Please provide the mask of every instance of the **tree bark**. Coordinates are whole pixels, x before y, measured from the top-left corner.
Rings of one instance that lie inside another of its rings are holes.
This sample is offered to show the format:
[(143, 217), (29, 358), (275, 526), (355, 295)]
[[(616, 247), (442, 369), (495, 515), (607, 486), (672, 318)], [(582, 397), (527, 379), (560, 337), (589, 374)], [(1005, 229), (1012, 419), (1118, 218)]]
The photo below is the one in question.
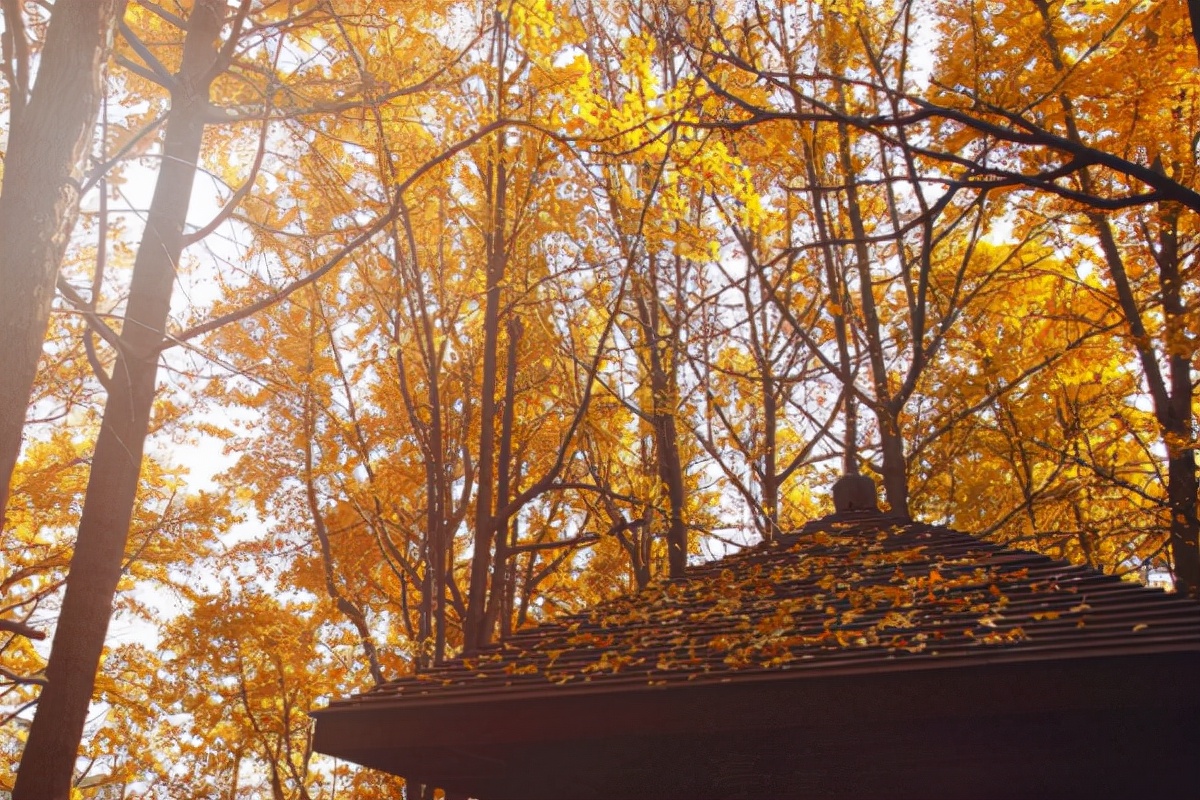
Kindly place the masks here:
[(669, 578), (674, 579), (684, 578), (688, 551), (688, 535), (684, 512), (686, 497), (683, 460), (680, 451), (676, 415), (678, 411), (678, 381), (675, 369), (675, 354), (678, 350), (678, 337), (674, 331), (663, 334), (660, 328), (657, 262), (651, 254), (648, 258), (648, 273), (644, 281), (638, 281), (634, 296), (640, 328), (643, 334), (647, 368), (651, 392), (651, 409), (647, 416), (652, 428), (655, 446), (655, 459), (659, 480), (667, 495), (667, 523), (666, 536)]
[(844, 278), (839, 275), (827, 222), (830, 213), (823, 198), (824, 188), (821, 177), (816, 170), (815, 146), (811, 142), (816, 140), (817, 131), (814, 126), (811, 139), (805, 138), (805, 164), (809, 185), (809, 193), (820, 244), (820, 249), (833, 317), (835, 338), (838, 353), (839, 379), (845, 386), (843, 411), (844, 423), (843, 474), (849, 475), (858, 474), (858, 442), (857, 399), (853, 388), (854, 378), (847, 328), (847, 313), (852, 303)]
[(484, 628), (492, 548), (496, 530), (494, 477), (496, 454), (495, 418), (500, 322), (501, 287), (507, 267), (506, 215), (507, 207), (507, 170), (503, 158), (504, 144), (502, 136), (498, 148), (490, 226), (487, 238), (486, 289), (482, 375), (480, 395), (480, 430), (475, 519), (475, 540), (470, 573), (467, 615), (464, 626), (464, 653), (471, 654), (487, 643), (488, 635)]
[[(511, 499), (513, 482), (512, 473), (516, 383), (518, 367), (519, 343), (523, 328), (519, 318), (515, 317), (507, 325), (508, 335), (507, 356), (505, 374), (505, 392), (499, 445), (496, 502), (497, 509), (505, 509)], [(492, 583), (487, 602), (483, 626), (485, 641), (490, 638), (501, 616), (511, 617), (511, 605), (506, 601), (510, 594), (513, 526), (511, 516), (498, 514), (494, 524), (495, 536), (495, 555), (492, 573)], [(512, 628), (507, 619), (500, 632)]]
[(1184, 343), (1186, 337), (1186, 308), (1183, 301), (1178, 234), (1178, 207), (1160, 206), (1162, 227), (1157, 255), (1162, 307), (1165, 321), (1170, 391), (1166, 412), (1158, 414), (1168, 452), (1168, 503), (1171, 515), (1169, 533), (1176, 589), (1180, 594), (1196, 599), (1200, 594), (1200, 521), (1197, 514), (1197, 480), (1191, 351)]
[(47, 670), (48, 686), (42, 692), (25, 747), (12, 796), (14, 800), (66, 800), (70, 793), (76, 755), (83, 732), (122, 567), (155, 393), (158, 360), (168, 316), (177, 263), (183, 248), (183, 231), (201, 147), (209, 85), (226, 6), (223, 0), (198, 0), (189, 20), (183, 55), (164, 136), (162, 165), (135, 263), (121, 341), (90, 472), (82, 516)]
[[(899, 409), (892, 406), (887, 366), (883, 354), (882, 329), (875, 302), (867, 235), (851, 149), (850, 132), (846, 124), (838, 124), (839, 156), (846, 193), (846, 208), (854, 241), (855, 264), (859, 285), (859, 306), (875, 398), (873, 409), (877, 418), (881, 448), (882, 474), (886, 499), (893, 513), (908, 516), (908, 471), (899, 419)], [(844, 99), (839, 95), (839, 110), (844, 110)]]
[(0, 200), (0, 346), (0, 514), (6, 506), (11, 477), (20, 453), (24, 421), (49, 320), (57, 273), (79, 210), (79, 184), (102, 93), (100, 73), (109, 51), (116, 21), (123, 13), (126, 0), (58, 0), (54, 6), (31, 98), (11, 98), (12, 118)]

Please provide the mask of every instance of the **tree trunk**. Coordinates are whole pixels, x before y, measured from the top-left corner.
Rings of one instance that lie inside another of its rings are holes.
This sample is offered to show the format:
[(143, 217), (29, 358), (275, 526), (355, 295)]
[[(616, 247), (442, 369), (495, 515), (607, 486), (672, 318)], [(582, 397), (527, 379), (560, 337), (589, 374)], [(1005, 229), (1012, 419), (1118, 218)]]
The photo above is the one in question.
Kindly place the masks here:
[(766, 357), (760, 359), (759, 368), (761, 372), (760, 384), (763, 400), (764, 441), (762, 459), (762, 506), (766, 521), (764, 536), (767, 541), (774, 540), (781, 532), (779, 526), (780, 481), (778, 472), (777, 429), (779, 423), (778, 402), (774, 377), (771, 373), (771, 365)]
[[(845, 185), (847, 212), (854, 242), (855, 265), (859, 286), (859, 309), (874, 389), (874, 409), (878, 422), (881, 448), (882, 474), (887, 501), (893, 513), (908, 516), (908, 474), (898, 410), (893, 408), (887, 366), (884, 358), (881, 323), (876, 308), (866, 231), (851, 148), (850, 132), (847, 125), (839, 124), (839, 160)], [(844, 99), (839, 95), (839, 110), (845, 110)]]
[(492, 212), (487, 240), (486, 288), (482, 374), (480, 397), (480, 429), (474, 541), (469, 587), (467, 614), (464, 626), (464, 653), (472, 654), (487, 642), (488, 637), (484, 627), (489, 574), (491, 567), (491, 550), (496, 531), (496, 519), (494, 515), (496, 442), (495, 427), (500, 315), (501, 287), (507, 267), (506, 215), (507, 173), (503, 158), (504, 144), (502, 139), (497, 151)]
[(891, 408), (894, 404), (890, 402), (882, 405), (877, 412), (881, 449), (882, 476), (885, 496), (892, 513), (908, 516), (908, 470), (903, 437), (899, 421), (899, 413)]
[(199, 0), (189, 20), (183, 55), (164, 136), (162, 164), (134, 269), (119, 351), (93, 459), (79, 531), (47, 670), (48, 685), (42, 692), (26, 744), (12, 796), (14, 800), (66, 800), (70, 792), (76, 755), (83, 732), (122, 567), (154, 397), (159, 354), (166, 326), (177, 263), (183, 248), (183, 230), (200, 152), (208, 92), (225, 6), (224, 0)]
[(1200, 548), (1198, 544), (1196, 502), (1198, 486), (1194, 447), (1172, 448), (1168, 461), (1168, 501), (1172, 517), (1169, 532), (1173, 562), (1173, 574), (1177, 591), (1181, 595), (1197, 599), (1200, 594)]
[[(511, 499), (513, 483), (512, 472), (516, 382), (518, 366), (519, 343), (523, 328), (519, 318), (514, 317), (508, 324), (508, 344), (505, 377), (505, 392), (499, 445), (496, 501), (497, 509), (505, 509)], [(502, 615), (511, 616), (511, 605), (506, 602), (510, 594), (511, 574), (512, 518), (506, 515), (498, 516), (494, 523), (496, 552), (493, 565), (491, 589), (487, 601), (483, 626), (484, 643), (489, 640)], [(512, 627), (506, 619), (501, 632)]]
[(10, 87), (10, 132), (0, 199), (0, 349), (0, 514), (6, 506), (11, 476), (19, 456), (26, 411), (46, 333), (57, 274), (78, 213), (80, 181), (85, 152), (91, 138), (102, 92), (99, 78), (110, 47), (115, 23), (124, 10), (126, 0), (58, 0), (54, 6), (44, 46), (40, 55), (35, 87), (27, 103), (17, 87)]
[(684, 510), (686, 495), (683, 463), (679, 445), (676, 415), (678, 408), (678, 390), (674, 364), (678, 338), (672, 331), (667, 338), (660, 331), (659, 299), (656, 263), (652, 254), (649, 258), (647, 287), (640, 284), (634, 295), (640, 327), (643, 333), (651, 395), (651, 412), (647, 415), (653, 431), (656, 466), (660, 482), (667, 494), (667, 525), (666, 536), (669, 578), (683, 578), (687, 564), (688, 538)]
[(1176, 344), (1186, 339), (1186, 309), (1183, 301), (1179, 246), (1177, 233), (1179, 208), (1163, 204), (1160, 216), (1161, 229), (1157, 257), (1168, 354), (1169, 398), (1165, 414), (1158, 414), (1168, 452), (1168, 501), (1171, 517), (1169, 535), (1176, 588), (1181, 595), (1196, 598), (1200, 595), (1200, 520), (1197, 515), (1197, 480), (1191, 355)]
[(678, 435), (675, 416), (672, 411), (654, 413), (653, 424), (657, 444), (656, 457), (660, 478), (668, 493), (669, 516), (667, 533), (668, 567), (670, 579), (678, 579), (684, 577), (687, 562), (688, 546), (688, 536), (683, 511), (686, 495), (683, 477), (683, 467), (678, 444)]
[[(832, 245), (833, 238), (829, 230), (829, 211), (823, 197), (825, 189), (816, 168), (815, 145), (805, 138), (805, 163), (809, 185), (809, 190), (828, 290), (838, 354), (839, 379), (844, 385), (843, 415), (844, 419), (843, 474), (848, 475), (858, 474), (858, 434), (857, 403), (847, 327), (847, 313), (851, 306), (851, 299), (844, 278), (839, 273)], [(814, 127), (812, 140), (816, 139), (817, 132)]]

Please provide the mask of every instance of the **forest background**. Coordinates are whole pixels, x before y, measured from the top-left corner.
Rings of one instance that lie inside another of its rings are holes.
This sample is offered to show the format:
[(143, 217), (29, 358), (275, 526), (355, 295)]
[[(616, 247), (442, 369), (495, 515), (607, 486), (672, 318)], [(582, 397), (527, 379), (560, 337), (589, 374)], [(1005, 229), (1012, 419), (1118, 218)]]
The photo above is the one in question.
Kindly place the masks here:
[(828, 511), (827, 488), (839, 473), (861, 471), (876, 480), (889, 509), (1195, 595), (1200, 584), (1193, 390), (1197, 334), (1198, 81), (1194, 32), (1183, 0), (418, 0), (0, 1), (3, 169), (0, 202), (0, 502), (0, 791), (18, 798), (401, 797), (400, 781), (313, 756), (308, 710), (545, 619), (680, 573), (687, 563), (783, 532)]

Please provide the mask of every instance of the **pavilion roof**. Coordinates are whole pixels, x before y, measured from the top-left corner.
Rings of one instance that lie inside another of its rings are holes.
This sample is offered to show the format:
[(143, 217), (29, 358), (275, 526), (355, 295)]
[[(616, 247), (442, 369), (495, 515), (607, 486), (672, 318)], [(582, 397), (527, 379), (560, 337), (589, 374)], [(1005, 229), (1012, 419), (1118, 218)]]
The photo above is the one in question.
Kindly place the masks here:
[(873, 512), (848, 511), (815, 520), (798, 531), (712, 562), (689, 567), (686, 579), (656, 582), (641, 591), (523, 631), (472, 657), (456, 658), (418, 675), (389, 682), (365, 694), (332, 703), (331, 709), (398, 703), (407, 705), (469, 700), (471, 696), (602, 693), (629, 687), (738, 682), (765, 677), (851, 675), (1124, 655), (1200, 651), (1200, 604), (1080, 566), (988, 542), (952, 530)]
[(846, 510), (812, 522), (794, 533), (688, 570), (685, 578), (654, 583), (641, 591), (517, 633), (490, 649), (384, 685), (316, 712), (315, 749), (463, 797), (533, 800), (806, 797), (855, 798), (900, 796), (986, 799), (1019, 796), (1189, 796), (1196, 792), (1194, 757), (1200, 742), (1200, 604), (1078, 566), (873, 510)]

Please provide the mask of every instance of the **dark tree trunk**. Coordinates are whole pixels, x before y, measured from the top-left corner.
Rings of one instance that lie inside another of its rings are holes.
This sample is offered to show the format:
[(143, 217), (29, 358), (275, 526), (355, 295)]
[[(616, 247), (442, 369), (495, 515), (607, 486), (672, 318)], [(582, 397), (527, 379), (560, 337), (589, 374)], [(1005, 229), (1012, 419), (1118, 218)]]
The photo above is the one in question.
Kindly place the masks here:
[[(1200, 589), (1200, 547), (1197, 543), (1200, 526), (1197, 515), (1197, 485), (1192, 408), (1193, 396), (1190, 358), (1180, 353), (1168, 354), (1165, 376), (1155, 353), (1117, 243), (1107, 218), (1099, 213), (1088, 216), (1095, 227), (1110, 275), (1152, 398), (1155, 415), (1168, 455), (1167, 484), (1167, 503), (1171, 516), (1168, 532), (1176, 588), (1182, 594), (1195, 597)], [(1160, 301), (1167, 330), (1167, 342), (1185, 327), (1174, 218), (1162, 221), (1165, 227), (1156, 256), (1159, 270)]]
[[(899, 412), (891, 407), (891, 394), (882, 338), (882, 328), (875, 302), (867, 234), (860, 202), (848, 126), (839, 123), (839, 156), (846, 194), (846, 206), (854, 242), (855, 265), (859, 286), (859, 307), (874, 390), (874, 410), (878, 421), (881, 449), (882, 474), (887, 501), (893, 513), (908, 515), (908, 474), (901, 432), (898, 425)], [(839, 97), (839, 107), (844, 109), (844, 104)]]
[(778, 401), (774, 377), (770, 373), (771, 366), (766, 358), (760, 360), (761, 377), (760, 382), (763, 400), (764, 442), (762, 460), (762, 502), (766, 523), (764, 534), (764, 539), (773, 540), (779, 533), (779, 508), (780, 484), (778, 471), (777, 430), (779, 424)]
[[(0, 199), (0, 389), (0, 514), (6, 506), (11, 476), (19, 455), (26, 412), (46, 332), (57, 274), (78, 213), (80, 181), (86, 149), (90, 141), (102, 93), (100, 83), (101, 68), (107, 57), (116, 20), (123, 14), (126, 0), (58, 0), (54, 6), (44, 46), (40, 55), (36, 84), (27, 102), (19, 87), (10, 87), (10, 132)], [(24, 35), (11, 18), (7, 20), (10, 33)], [(14, 2), (5, 6), (6, 13), (20, 14)]]
[[(523, 330), (520, 320), (514, 317), (507, 326), (508, 342), (505, 375), (505, 392), (499, 446), (496, 503), (498, 509), (503, 509), (509, 504), (513, 488), (512, 471), (516, 384), (518, 365), (519, 343)], [(511, 617), (511, 605), (507, 599), (510, 595), (511, 573), (512, 519), (508, 516), (498, 516), (494, 523), (495, 537), (495, 556), (492, 573), (492, 584), (487, 601), (483, 630), (483, 643), (489, 640), (501, 616)], [(501, 632), (512, 628), (506, 618)]]
[(684, 510), (686, 495), (683, 460), (680, 451), (676, 415), (678, 411), (678, 392), (674, 361), (678, 340), (673, 332), (662, 333), (661, 328), (657, 266), (652, 254), (649, 258), (647, 285), (639, 286), (634, 295), (640, 328), (643, 334), (651, 396), (651, 409), (647, 416), (653, 431), (656, 467), (659, 480), (667, 495), (666, 532), (669, 578), (683, 578), (687, 564), (688, 538)]
[(882, 476), (885, 496), (892, 513), (908, 516), (908, 473), (903, 436), (899, 424), (899, 412), (893, 413), (891, 408), (886, 407), (877, 414), (881, 446)]
[(226, 5), (224, 0), (198, 0), (189, 20), (185, 46), (164, 136), (162, 164), (134, 269), (119, 351), (93, 459), (81, 522), (47, 670), (48, 685), (42, 692), (25, 747), (12, 796), (14, 800), (66, 800), (107, 631), (117, 584), (122, 572), (127, 535), (135, 501), (143, 453), (154, 397), (159, 354), (165, 331), (177, 263), (183, 248), (183, 231), (200, 151), (210, 80)]
[(1197, 516), (1197, 483), (1191, 356), (1170, 345), (1185, 338), (1186, 324), (1177, 230), (1179, 209), (1167, 206), (1159, 217), (1162, 225), (1157, 258), (1169, 356), (1168, 363), (1169, 396), (1166, 412), (1158, 414), (1168, 452), (1168, 501), (1171, 517), (1169, 533), (1176, 589), (1180, 594), (1194, 598), (1200, 596), (1200, 521)]
[(475, 522), (475, 539), (471, 565), (467, 613), (464, 628), (464, 653), (475, 653), (489, 639), (484, 627), (492, 547), (496, 531), (496, 519), (494, 515), (496, 441), (495, 428), (500, 316), (501, 286), (507, 266), (506, 215), (507, 173), (502, 159), (503, 145), (501, 141), (495, 172), (492, 213), (487, 246), (486, 289), (482, 375), (480, 399), (480, 430)]
[[(652, 419), (656, 442), (656, 459), (660, 479), (667, 490), (668, 508), (667, 546), (669, 576), (673, 579), (683, 578), (686, 569), (688, 548), (688, 535), (683, 511), (686, 497), (682, 462), (678, 442), (678, 434), (674, 409), (655, 411)], [(664, 392), (664, 397), (672, 397), (674, 393)]]
[[(472, 654), (490, 638), (485, 626), (489, 577), (491, 569), (491, 551), (497, 530), (494, 478), (496, 454), (495, 428), (497, 375), (499, 350), (501, 286), (507, 269), (508, 245), (506, 233), (507, 219), (507, 167), (505, 161), (506, 135), (500, 131), (486, 173), (486, 189), (490, 204), (485, 236), (486, 268), (486, 288), (483, 355), (480, 400), (479, 450), (473, 549), (469, 582), (466, 615), (463, 627), (464, 653)], [(496, 119), (503, 117), (507, 89), (505, 79), (505, 61), (508, 41), (504, 26), (498, 25), (494, 30), (492, 57), (497, 79), (492, 97)]]
[(1194, 448), (1188, 447), (1172, 451), (1168, 461), (1168, 500), (1172, 518), (1169, 532), (1176, 589), (1182, 595), (1197, 599), (1200, 594), (1200, 549), (1198, 545), (1196, 503), (1198, 487)]

